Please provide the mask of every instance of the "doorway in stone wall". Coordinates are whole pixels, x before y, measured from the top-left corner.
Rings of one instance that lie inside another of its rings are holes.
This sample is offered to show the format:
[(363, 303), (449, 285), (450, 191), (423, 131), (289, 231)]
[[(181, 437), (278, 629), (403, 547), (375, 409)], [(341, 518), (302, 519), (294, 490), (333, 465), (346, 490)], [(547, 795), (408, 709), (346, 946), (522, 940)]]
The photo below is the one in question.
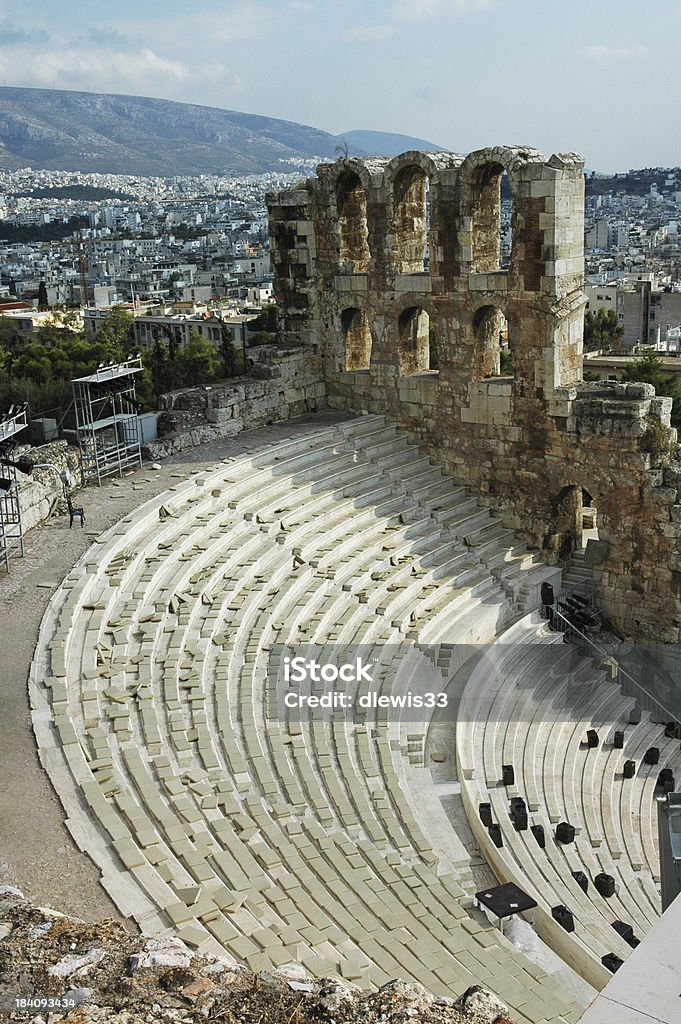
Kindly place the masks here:
[(550, 550), (562, 560), (568, 560), (577, 552), (583, 550), (590, 539), (599, 540), (599, 520), (597, 504), (590, 492), (581, 485), (567, 485), (551, 501), (551, 524), (544, 542), (545, 549)]
[(593, 498), (586, 488), (581, 487), (581, 541), (580, 548), (584, 548), (590, 539), (595, 540), (599, 540), (599, 531), (598, 510)]

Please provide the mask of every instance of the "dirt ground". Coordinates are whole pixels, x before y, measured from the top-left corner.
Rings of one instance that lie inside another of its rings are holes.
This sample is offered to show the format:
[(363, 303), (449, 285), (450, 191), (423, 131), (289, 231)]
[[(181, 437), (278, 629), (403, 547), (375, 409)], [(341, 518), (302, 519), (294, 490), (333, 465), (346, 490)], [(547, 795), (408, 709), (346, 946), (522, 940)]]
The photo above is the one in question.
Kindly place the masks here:
[(38, 760), (32, 729), (27, 690), (27, 677), (42, 617), (51, 595), (94, 538), (144, 502), (177, 483), (177, 473), (200, 471), (222, 459), (263, 447), (295, 434), (308, 433), (346, 418), (342, 414), (324, 413), (242, 434), (235, 439), (211, 444), (164, 460), (158, 471), (147, 465), (121, 479), (113, 477), (100, 488), (93, 486), (78, 492), (77, 503), (85, 507), (87, 524), (69, 529), (68, 516), (55, 517), (27, 534), (25, 557), (12, 559), (9, 576), (0, 568), (0, 884), (16, 885), (34, 904), (54, 907), (89, 922), (105, 917), (121, 919), (99, 882), (99, 872), (86, 855), (79, 851), (65, 826), (62, 808)]

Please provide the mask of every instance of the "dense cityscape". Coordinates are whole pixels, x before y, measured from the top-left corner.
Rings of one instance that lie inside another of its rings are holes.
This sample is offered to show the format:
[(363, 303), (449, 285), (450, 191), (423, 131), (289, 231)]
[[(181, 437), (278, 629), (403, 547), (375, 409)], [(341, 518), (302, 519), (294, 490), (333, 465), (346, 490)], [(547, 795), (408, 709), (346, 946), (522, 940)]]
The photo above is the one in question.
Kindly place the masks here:
[[(0, 299), (19, 326), (32, 330), (49, 316), (48, 308), (68, 306), (102, 311), (84, 318), (93, 327), (109, 308), (122, 304), (138, 315), (194, 317), (215, 306), (232, 313), (260, 310), (271, 298), (271, 272), (264, 196), (267, 191), (292, 184), (315, 166), (312, 159), (289, 173), (161, 178), (22, 169), (0, 172)], [(605, 180), (593, 174), (588, 178), (585, 211), (586, 289), (591, 309), (614, 309), (624, 330), (622, 348), (651, 344), (664, 351), (677, 351), (681, 309), (681, 169), (633, 171)], [(502, 259), (510, 250), (511, 200), (502, 202)]]

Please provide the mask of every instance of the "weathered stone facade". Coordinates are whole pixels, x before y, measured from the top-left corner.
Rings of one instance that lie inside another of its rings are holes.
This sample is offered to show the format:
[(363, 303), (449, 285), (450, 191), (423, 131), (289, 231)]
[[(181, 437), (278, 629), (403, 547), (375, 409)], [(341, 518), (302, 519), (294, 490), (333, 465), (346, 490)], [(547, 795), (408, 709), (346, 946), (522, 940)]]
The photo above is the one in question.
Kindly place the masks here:
[[(320, 359), (330, 407), (383, 413), (408, 432), (461, 482), (474, 488), (553, 563), (567, 557), (574, 546), (583, 487), (598, 506), (600, 537), (608, 542), (601, 597), (615, 622), (632, 635), (674, 641), (681, 639), (681, 486), (681, 465), (673, 463), (676, 435), (669, 429), (671, 400), (656, 397), (651, 386), (582, 382), (583, 286), (583, 162), (575, 153), (545, 156), (527, 147), (497, 147), (468, 154), (408, 152), (392, 159), (346, 159), (318, 166), (317, 176), (293, 190), (268, 196), (281, 342), (302, 341), (312, 361)], [(507, 268), (500, 263), (500, 181), (506, 172), (512, 198), (512, 248)], [(506, 325), (514, 375), (499, 377), (502, 335)]]

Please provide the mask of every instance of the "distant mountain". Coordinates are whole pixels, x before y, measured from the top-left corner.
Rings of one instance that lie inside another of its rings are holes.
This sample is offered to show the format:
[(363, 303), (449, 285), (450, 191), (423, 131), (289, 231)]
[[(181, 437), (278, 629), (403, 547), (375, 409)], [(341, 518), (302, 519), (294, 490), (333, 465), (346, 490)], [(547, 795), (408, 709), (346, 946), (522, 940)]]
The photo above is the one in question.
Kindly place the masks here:
[(11, 169), (29, 165), (35, 168), (141, 175), (165, 176), (228, 173), (258, 173), (286, 169), (286, 163), (312, 159), (337, 159), (341, 142), (333, 135), (311, 127), (287, 121), (228, 110), (143, 97), (43, 89), (0, 87), (0, 168)]
[(339, 139), (347, 142), (350, 153), (354, 152), (370, 156), (392, 157), (409, 150), (441, 151), (443, 147), (422, 139), (396, 133), (388, 133), (366, 130), (354, 130), (340, 134)]
[(335, 160), (347, 145), (350, 155), (394, 155), (409, 149), (440, 149), (432, 143), (402, 135), (369, 131), (352, 131), (339, 137), (312, 127), (283, 120), (211, 107), (143, 97), (58, 90), (0, 87), (0, 168), (11, 169), (29, 165), (33, 168), (140, 175), (164, 176), (233, 173), (261, 173), (291, 168), (309, 159)]

